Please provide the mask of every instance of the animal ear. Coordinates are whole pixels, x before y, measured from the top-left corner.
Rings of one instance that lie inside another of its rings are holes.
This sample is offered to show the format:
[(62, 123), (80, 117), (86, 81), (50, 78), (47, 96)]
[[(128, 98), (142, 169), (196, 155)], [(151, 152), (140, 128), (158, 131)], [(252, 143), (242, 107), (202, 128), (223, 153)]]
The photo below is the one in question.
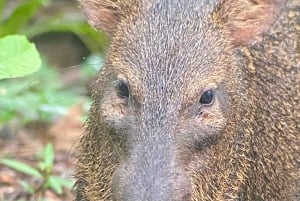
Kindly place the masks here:
[(122, 13), (121, 15), (121, 10), (119, 4), (118, 6), (117, 0), (79, 0), (82, 7), (88, 20), (89, 24), (98, 30), (102, 30), (110, 35), (114, 35), (113, 34), (120, 20)]
[(225, 27), (229, 32), (235, 46), (252, 44), (260, 40), (264, 32), (268, 31), (268, 30), (278, 18), (284, 5), (285, 5), (286, 0), (225, 0), (220, 9), (221, 18), (224, 23), (225, 21)]

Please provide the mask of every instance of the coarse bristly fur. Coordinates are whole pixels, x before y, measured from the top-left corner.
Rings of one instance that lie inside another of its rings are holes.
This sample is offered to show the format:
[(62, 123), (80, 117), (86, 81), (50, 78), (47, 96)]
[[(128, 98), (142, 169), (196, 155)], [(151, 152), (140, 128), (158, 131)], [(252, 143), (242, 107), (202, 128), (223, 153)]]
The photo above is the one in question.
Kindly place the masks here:
[[(91, 25), (106, 32), (111, 38), (112, 42), (107, 57), (106, 64), (94, 84), (93, 103), (86, 129), (78, 147), (79, 153), (76, 171), (76, 201), (99, 201), (103, 200), (126, 201), (203, 201), (207, 200), (264, 201), (300, 201), (300, 195), (300, 74), (300, 0), (123, 0), (80, 0), (81, 5)], [(207, 91), (213, 91), (214, 97), (210, 104), (204, 104), (200, 101)], [(129, 89), (129, 94), (121, 96), (119, 90)], [(123, 89), (118, 88), (123, 82)]]

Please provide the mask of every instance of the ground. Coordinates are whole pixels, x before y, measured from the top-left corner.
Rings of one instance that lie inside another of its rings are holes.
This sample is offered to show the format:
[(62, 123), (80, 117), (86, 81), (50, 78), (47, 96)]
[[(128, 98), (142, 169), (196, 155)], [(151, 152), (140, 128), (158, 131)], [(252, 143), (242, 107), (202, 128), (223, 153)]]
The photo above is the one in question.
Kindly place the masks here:
[[(37, 164), (38, 160), (36, 153), (40, 151), (48, 142), (52, 142), (55, 149), (55, 160), (53, 170), (53, 174), (65, 178), (74, 179), (74, 164), (76, 161), (76, 145), (83, 129), (83, 122), (81, 118), (82, 114), (82, 104), (77, 104), (70, 108), (69, 113), (51, 125), (48, 125), (41, 122), (34, 122), (28, 125), (24, 128), (14, 129), (10, 128), (6, 128), (6, 131), (2, 130), (0, 138), (0, 158), (6, 156), (10, 156), (16, 159), (31, 165)], [(38, 186), (38, 181), (36, 179), (4, 166), (0, 164), (0, 201), (31, 200), (42, 200), (42, 196), (48, 201), (73, 200), (74, 198), (71, 189), (64, 188), (63, 195), (58, 195), (52, 190), (48, 190), (42, 195), (37, 195), (31, 196), (25, 189), (20, 186), (19, 181), (23, 180), (34, 185)]]

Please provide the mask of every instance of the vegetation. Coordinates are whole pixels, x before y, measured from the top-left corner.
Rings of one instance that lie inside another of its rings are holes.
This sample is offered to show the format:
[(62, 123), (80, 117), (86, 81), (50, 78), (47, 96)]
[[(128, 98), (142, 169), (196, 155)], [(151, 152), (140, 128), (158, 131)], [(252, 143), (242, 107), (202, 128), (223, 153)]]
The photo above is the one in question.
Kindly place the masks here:
[[(20, 0), (16, 3), (14, 1), (0, 0), (0, 45), (1, 49), (0, 56), (0, 145), (1, 143), (1, 131), (8, 125), (16, 125), (20, 128), (34, 122), (44, 122), (51, 124), (60, 117), (66, 114), (71, 106), (79, 102), (84, 102), (84, 105), (89, 105), (89, 99), (86, 95), (87, 91), (84, 84), (70, 87), (66, 87), (61, 77), (61, 72), (76, 70), (80, 71), (80, 76), (85, 82), (95, 75), (101, 66), (106, 47), (108, 43), (107, 37), (102, 33), (96, 32), (86, 23), (84, 18), (78, 16), (71, 12), (62, 9), (55, 12), (45, 12), (56, 3), (50, 0)], [(31, 153), (39, 161), (35, 165), (31, 162), (25, 162), (17, 156), (11, 156), (3, 155), (0, 148), (0, 180), (1, 178), (1, 165), (12, 169), (26, 176), (29, 180), (18, 179), (18, 183), (22, 186), (23, 190), (30, 194), (30, 198), (36, 200), (41, 200), (45, 198), (45, 192), (50, 189), (58, 195), (61, 195), (64, 187), (71, 189), (73, 182), (68, 178), (63, 178), (53, 171), (55, 164), (56, 153), (54, 152), (53, 145), (48, 143), (44, 146), (43, 151), (39, 154)], [(47, 57), (37, 50), (36, 46), (31, 42), (33, 38), (49, 33), (65, 33), (67, 32), (76, 35), (90, 51), (91, 55), (85, 59), (84, 63), (62, 69), (54, 68), (48, 61)], [(7, 199), (0, 194), (0, 200)], [(87, 112), (89, 107), (85, 107)]]
[(35, 45), (30, 43), (24, 36), (15, 35), (13, 36), (7, 36), (0, 39), (0, 46), (2, 50), (0, 57), (0, 79), (16, 77), (24, 76), (31, 73), (36, 72), (39, 68), (41, 64), (41, 60), (38, 52), (35, 47)]
[(2, 0), (0, 2), (0, 37), (15, 34), (23, 34), (30, 38), (40, 35), (44, 33), (57, 32), (70, 32), (76, 34), (87, 46), (92, 52), (99, 52), (103, 53), (108, 41), (104, 34), (97, 32), (88, 25), (83, 18), (78, 17), (78, 12), (76, 15), (70, 11), (63, 10), (53, 12), (49, 11), (51, 15), (44, 14), (43, 11), (51, 7), (55, 2), (51, 0), (24, 0), (19, 3), (11, 4), (12, 10), (4, 9), (8, 6), (14, 1)]
[(39, 155), (40, 161), (36, 166), (32, 166), (22, 162), (16, 160), (5, 158), (0, 160), (0, 164), (1, 163), (7, 166), (25, 174), (37, 180), (37, 182), (31, 184), (25, 181), (19, 180), (20, 185), (29, 193), (33, 195), (37, 198), (37, 197), (41, 197), (45, 194), (45, 190), (49, 188), (53, 189), (57, 194), (62, 194), (62, 188), (65, 187), (70, 188), (75, 184), (68, 179), (62, 178), (56, 175), (54, 175), (52, 171), (54, 163), (54, 152), (52, 144), (47, 144), (43, 150)]

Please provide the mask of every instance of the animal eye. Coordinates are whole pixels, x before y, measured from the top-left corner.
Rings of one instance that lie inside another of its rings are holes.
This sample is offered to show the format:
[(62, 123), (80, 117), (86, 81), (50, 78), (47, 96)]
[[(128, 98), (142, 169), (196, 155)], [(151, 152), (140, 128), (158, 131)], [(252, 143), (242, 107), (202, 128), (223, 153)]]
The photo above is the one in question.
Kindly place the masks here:
[(201, 95), (201, 97), (199, 101), (200, 104), (208, 105), (212, 104), (213, 100), (214, 102), (215, 93), (214, 89), (210, 89), (206, 91)]
[(129, 89), (127, 85), (124, 81), (120, 80), (117, 85), (116, 87), (118, 96), (122, 98), (129, 98)]

